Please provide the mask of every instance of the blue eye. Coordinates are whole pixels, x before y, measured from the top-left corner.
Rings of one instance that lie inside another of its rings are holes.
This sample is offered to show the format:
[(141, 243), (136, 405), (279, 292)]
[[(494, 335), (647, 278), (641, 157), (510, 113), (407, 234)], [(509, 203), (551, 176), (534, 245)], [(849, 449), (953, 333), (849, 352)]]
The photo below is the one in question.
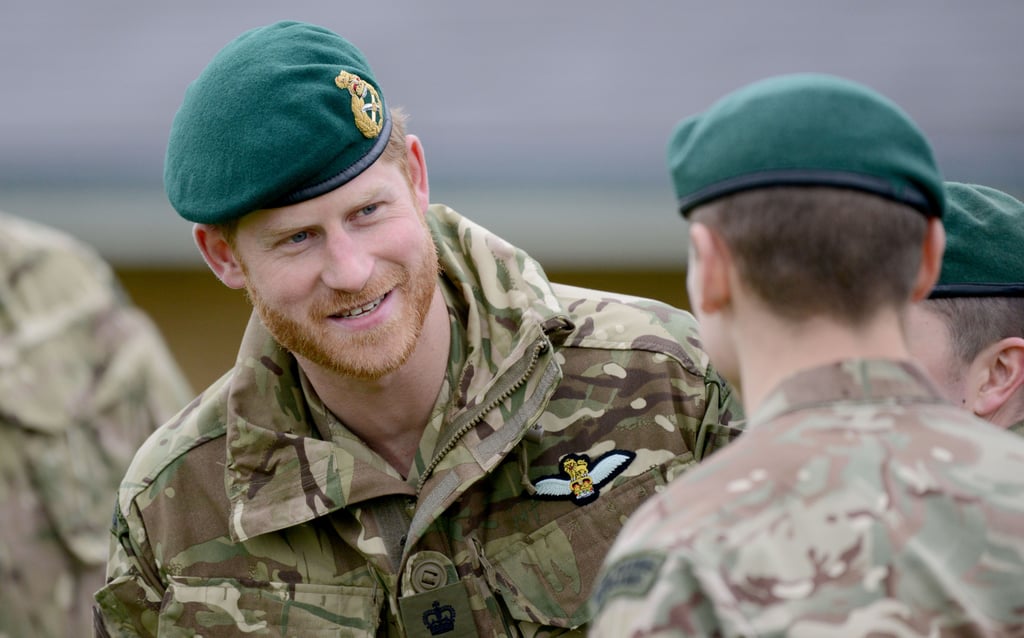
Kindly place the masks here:
[(296, 233), (289, 237), (289, 242), (294, 244), (295, 243), (300, 243), (308, 238), (309, 234), (307, 231), (301, 231)]
[(378, 206), (377, 204), (371, 204), (371, 205), (364, 207), (359, 212), (360, 215), (369, 215), (373, 213), (377, 210)]

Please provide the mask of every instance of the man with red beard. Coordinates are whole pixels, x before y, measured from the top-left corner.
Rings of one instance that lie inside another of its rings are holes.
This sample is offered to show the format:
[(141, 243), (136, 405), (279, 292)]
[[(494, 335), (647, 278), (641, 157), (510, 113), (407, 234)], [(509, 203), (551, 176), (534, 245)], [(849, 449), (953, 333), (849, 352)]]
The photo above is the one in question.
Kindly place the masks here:
[(586, 603), (605, 552), (626, 517), (648, 496), (728, 441), (738, 405), (698, 344), (693, 316), (657, 302), (552, 284), (528, 255), (443, 205), (431, 205), (423, 146), (404, 131), (403, 114), (388, 107), (364, 57), (352, 44), (324, 28), (287, 21), (249, 31), (224, 47), (189, 88), (171, 130), (164, 175), (169, 199), (182, 217), (195, 223), (194, 238), (209, 267), (227, 286), (246, 290), (255, 308), (235, 366), (142, 446), (118, 493), (107, 585), (96, 594), (98, 635), (150, 636), (192, 632), (203, 635), (530, 636), (582, 632), (590, 618)]

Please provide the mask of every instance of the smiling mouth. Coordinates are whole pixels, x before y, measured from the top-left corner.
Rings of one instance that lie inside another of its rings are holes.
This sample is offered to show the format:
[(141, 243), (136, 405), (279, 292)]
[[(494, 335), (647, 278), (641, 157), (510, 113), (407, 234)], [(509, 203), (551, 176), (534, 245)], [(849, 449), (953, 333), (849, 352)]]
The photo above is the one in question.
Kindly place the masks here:
[(362, 306), (343, 313), (340, 313), (335, 316), (341, 319), (358, 317), (373, 311), (375, 309), (381, 304), (387, 295), (385, 295)]

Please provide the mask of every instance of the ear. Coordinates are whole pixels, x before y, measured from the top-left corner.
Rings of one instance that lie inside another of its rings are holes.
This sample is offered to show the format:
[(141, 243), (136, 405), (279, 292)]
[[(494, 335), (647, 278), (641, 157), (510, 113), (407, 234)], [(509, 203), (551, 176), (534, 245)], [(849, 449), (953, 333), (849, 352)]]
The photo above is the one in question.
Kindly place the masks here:
[(1016, 337), (1008, 337), (997, 342), (982, 351), (971, 365), (972, 373), (976, 369), (979, 376), (977, 388), (969, 398), (973, 400), (971, 407), (974, 413), (983, 418), (988, 418), (994, 415), (1005, 405), (1010, 402), (1024, 383), (1024, 338)]
[(421, 211), (425, 211), (430, 204), (429, 185), (424, 150), (420, 140), (415, 135), (409, 134), (406, 137), (407, 160), (412, 190)]
[(922, 257), (917, 276), (912, 292), (912, 302), (920, 301), (928, 296), (938, 279), (941, 268), (941, 264), (946, 242), (946, 235), (940, 218), (929, 217), (925, 236), (922, 246)]
[(217, 277), (227, 286), (234, 289), (240, 289), (245, 287), (245, 277), (241, 265), (219, 227), (206, 224), (194, 224), (193, 229), (193, 238), (207, 264)]
[(710, 314), (719, 311), (730, 303), (732, 294), (729, 272), (731, 257), (726, 246), (711, 228), (698, 222), (692, 222), (689, 228), (690, 248), (690, 268), (694, 278), (691, 293), (691, 303), (703, 313)]

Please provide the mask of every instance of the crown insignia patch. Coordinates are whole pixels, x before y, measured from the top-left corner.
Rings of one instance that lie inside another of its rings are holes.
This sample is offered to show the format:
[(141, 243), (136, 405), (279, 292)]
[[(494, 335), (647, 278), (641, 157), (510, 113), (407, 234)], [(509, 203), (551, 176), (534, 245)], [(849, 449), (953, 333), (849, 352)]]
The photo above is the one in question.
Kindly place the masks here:
[(601, 488), (625, 470), (635, 458), (635, 453), (624, 450), (613, 450), (592, 461), (587, 454), (569, 454), (561, 459), (562, 472), (557, 475), (542, 477), (534, 485), (537, 498), (556, 500), (570, 500), (580, 506), (593, 502), (599, 497)]
[(452, 606), (448, 605), (441, 606), (439, 601), (434, 600), (432, 604), (432, 608), (422, 614), (424, 627), (429, 631), (432, 636), (447, 633), (455, 630), (456, 611)]
[(376, 138), (381, 132), (383, 125), (383, 106), (378, 93), (372, 85), (357, 75), (343, 70), (335, 79), (335, 83), (340, 89), (348, 91), (351, 97), (351, 108), (356, 125), (365, 138)]

